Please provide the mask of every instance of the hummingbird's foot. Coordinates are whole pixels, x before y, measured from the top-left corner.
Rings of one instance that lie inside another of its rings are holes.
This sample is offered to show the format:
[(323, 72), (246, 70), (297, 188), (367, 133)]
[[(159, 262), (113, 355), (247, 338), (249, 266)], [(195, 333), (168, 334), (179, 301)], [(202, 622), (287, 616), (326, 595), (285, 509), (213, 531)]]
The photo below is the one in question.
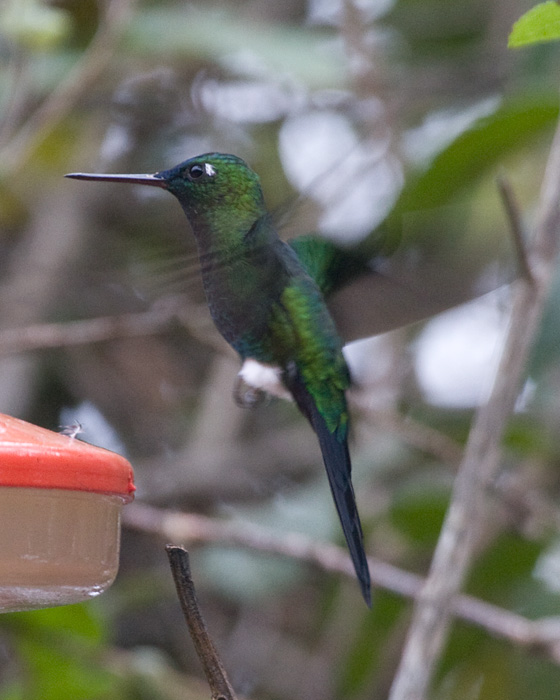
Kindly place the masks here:
[(234, 388), (234, 399), (239, 406), (246, 408), (253, 408), (274, 397), (291, 400), (292, 396), (285, 386), (282, 381), (283, 372), (279, 367), (263, 364), (252, 358), (246, 358), (243, 363)]
[(291, 394), (286, 387), (282, 380), (283, 376), (283, 371), (280, 367), (263, 364), (252, 358), (247, 358), (244, 361), (238, 376), (242, 383), (262, 393), (287, 400), (292, 400)]
[(233, 397), (236, 404), (242, 408), (253, 409), (261, 405), (269, 399), (268, 395), (264, 390), (248, 385), (241, 374), (238, 376), (233, 389)]

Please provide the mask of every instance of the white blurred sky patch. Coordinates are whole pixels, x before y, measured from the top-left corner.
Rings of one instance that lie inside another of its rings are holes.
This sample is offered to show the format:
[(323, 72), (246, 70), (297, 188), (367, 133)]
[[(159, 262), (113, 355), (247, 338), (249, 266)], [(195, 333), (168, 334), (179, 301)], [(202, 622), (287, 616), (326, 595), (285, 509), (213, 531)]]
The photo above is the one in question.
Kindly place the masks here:
[(344, 346), (344, 355), (349, 367), (353, 381), (358, 389), (367, 391), (369, 408), (383, 410), (393, 410), (398, 402), (400, 394), (399, 372), (402, 368), (400, 354), (395, 352), (394, 336), (390, 333), (385, 333), (377, 336), (352, 342)]
[[(344, 0), (309, 0), (308, 5), (308, 21), (313, 24), (324, 24), (338, 26), (341, 22), (343, 11)], [(354, 0), (355, 7), (363, 14), (364, 21), (369, 22), (381, 17), (389, 11), (395, 3), (395, 0)]]
[(556, 539), (550, 545), (550, 546), (541, 553), (536, 562), (533, 572), (534, 577), (541, 581), (552, 593), (560, 594), (560, 540)]
[[(400, 164), (390, 152), (388, 138), (362, 144), (346, 117), (334, 111), (324, 110), (315, 112), (310, 112), (289, 118), (282, 125), (279, 136), (279, 152), (288, 179), (301, 192), (318, 202), (324, 211), (319, 226), (326, 235), (348, 241), (357, 240), (371, 231), (386, 215), (395, 201), (402, 186), (403, 178)], [(380, 102), (377, 107), (382, 110)]]
[(501, 100), (497, 95), (477, 102), (462, 109), (453, 109), (437, 111), (428, 114), (422, 124), (404, 133), (402, 142), (403, 152), (411, 162), (418, 166), (426, 166), (442, 150), (473, 125), (477, 120), (490, 115), (497, 110), (500, 105)]
[(508, 317), (503, 291), (497, 291), (439, 315), (428, 322), (415, 343), (414, 360), (418, 382), (426, 400), (435, 405), (453, 408), (466, 408), (476, 406), (487, 398), (493, 381), (507, 329)]
[(307, 99), (306, 91), (295, 83), (266, 81), (242, 80), (225, 82), (209, 79), (201, 83), (198, 96), (205, 110), (216, 117), (238, 123), (264, 123), (280, 119), (287, 113), (304, 105)]

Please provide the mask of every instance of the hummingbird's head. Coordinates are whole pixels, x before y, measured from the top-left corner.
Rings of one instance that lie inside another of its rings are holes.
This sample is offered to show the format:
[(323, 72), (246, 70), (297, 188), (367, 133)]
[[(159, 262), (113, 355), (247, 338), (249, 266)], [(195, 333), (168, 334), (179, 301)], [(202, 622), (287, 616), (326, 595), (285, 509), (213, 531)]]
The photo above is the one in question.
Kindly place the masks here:
[(197, 237), (211, 238), (228, 234), (233, 237), (237, 231), (240, 237), (253, 225), (255, 221), (266, 213), (260, 182), (256, 173), (241, 159), (233, 155), (217, 153), (207, 153), (187, 160), (172, 168), (149, 175), (118, 175), (79, 173), (72, 173), (65, 176), (76, 179), (109, 181), (154, 186), (168, 190), (178, 199), (190, 222)]
[(252, 222), (265, 213), (265, 207), (259, 177), (242, 159), (233, 155), (217, 153), (207, 153), (187, 160), (170, 169), (156, 173), (153, 177), (163, 180), (165, 188), (177, 197), (191, 222), (195, 226), (198, 221), (212, 221), (226, 216), (231, 223), (245, 221)]

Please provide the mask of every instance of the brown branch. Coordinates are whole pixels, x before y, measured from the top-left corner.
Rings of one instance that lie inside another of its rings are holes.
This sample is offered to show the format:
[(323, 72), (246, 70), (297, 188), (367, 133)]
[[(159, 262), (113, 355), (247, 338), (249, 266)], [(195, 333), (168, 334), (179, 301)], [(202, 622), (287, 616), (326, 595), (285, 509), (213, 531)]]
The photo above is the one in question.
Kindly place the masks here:
[(510, 182), (502, 173), (497, 179), (497, 184), (510, 225), (510, 230), (517, 258), (520, 275), (529, 283), (533, 283), (533, 276), (528, 260), (527, 245), (525, 241), (519, 206)]
[(212, 331), (205, 304), (203, 317), (199, 312), (199, 307), (194, 305), (183, 295), (168, 297), (157, 302), (147, 311), (58, 323), (42, 323), (7, 329), (0, 331), (0, 356), (39, 350), (74, 346), (117, 339), (158, 334), (168, 329), (173, 321), (177, 320), (191, 332), (195, 338), (223, 350), (223, 345), (217, 341), (217, 334)]
[(184, 548), (174, 545), (167, 545), (166, 550), (182, 610), (197, 654), (200, 660), (211, 691), (212, 700), (236, 700), (236, 696), (230, 683), (215, 647), (210, 637), (200, 610), (191, 573), (188, 553)]
[(390, 693), (390, 700), (421, 700), (425, 698), (434, 670), (447, 638), (453, 611), (452, 601), (463, 583), (472, 563), (476, 542), (489, 511), (486, 500), (485, 485), (495, 478), (500, 464), (501, 454), (500, 445), (506, 423), (514, 408), (529, 353), (540, 322), (545, 301), (551, 286), (556, 264), (560, 223), (560, 126), (554, 138), (542, 188), (533, 242), (527, 252), (533, 283), (522, 277), (516, 282), (509, 329), (491, 395), (487, 403), (477, 411), (456, 481), (452, 498), (434, 555), (430, 572), (416, 605), (400, 665)]
[(176, 310), (170, 307), (163, 311), (159, 308), (137, 313), (133, 313), (60, 323), (42, 323), (0, 331), (0, 355), (7, 355), (38, 350), (74, 346), (126, 337), (132, 337), (155, 334), (167, 328), (176, 314)]
[[(355, 574), (346, 550), (329, 543), (321, 543), (299, 533), (283, 533), (281, 537), (255, 525), (250, 526), (228, 521), (223, 521), (196, 514), (187, 514), (154, 507), (137, 502), (126, 507), (123, 513), (123, 524), (129, 528), (154, 534), (164, 539), (180, 541), (193, 545), (200, 544), (215, 544), (240, 546), (254, 550), (284, 556), (316, 566), (331, 573), (341, 574), (353, 579)], [(560, 664), (560, 621), (555, 617), (533, 621), (517, 614), (467, 595), (455, 594), (450, 602), (453, 614), (467, 622), (486, 630), (489, 634), (547, 656), (556, 663)], [(425, 581), (422, 577), (372, 557), (368, 559), (373, 585), (405, 597), (416, 599), (421, 595)]]
[(22, 46), (14, 45), (8, 66), (7, 71), (9, 78), (9, 85), (7, 91), (7, 97), (5, 105), (4, 112), (0, 117), (0, 149), (4, 143), (6, 143), (15, 129), (19, 118), (24, 108), (28, 94), (27, 87), (30, 81), (27, 78), (28, 62), (26, 59), (26, 53)]

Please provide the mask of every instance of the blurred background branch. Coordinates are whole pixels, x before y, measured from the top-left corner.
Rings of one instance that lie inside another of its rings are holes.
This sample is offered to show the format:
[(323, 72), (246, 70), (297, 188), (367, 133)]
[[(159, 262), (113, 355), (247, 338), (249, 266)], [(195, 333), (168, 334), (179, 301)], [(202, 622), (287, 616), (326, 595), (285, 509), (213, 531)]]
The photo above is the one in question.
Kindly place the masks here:
[[(353, 580), (355, 573), (343, 548), (315, 541), (297, 533), (274, 534), (263, 528), (259, 529), (230, 521), (221, 521), (202, 516), (163, 510), (137, 502), (123, 514), (124, 526), (156, 535), (163, 540), (173, 539), (185, 543), (189, 546), (213, 543), (246, 547), (254, 550), (299, 560), (318, 567), (327, 572), (341, 574)], [(532, 620), (467, 595), (455, 594), (451, 601), (450, 607), (453, 614), (470, 623), (479, 626), (492, 635), (503, 638), (514, 644), (548, 656), (556, 663), (560, 663), (560, 622), (556, 617)], [(373, 585), (407, 597), (417, 599), (421, 597), (426, 581), (418, 576), (371, 557), (370, 566)]]

